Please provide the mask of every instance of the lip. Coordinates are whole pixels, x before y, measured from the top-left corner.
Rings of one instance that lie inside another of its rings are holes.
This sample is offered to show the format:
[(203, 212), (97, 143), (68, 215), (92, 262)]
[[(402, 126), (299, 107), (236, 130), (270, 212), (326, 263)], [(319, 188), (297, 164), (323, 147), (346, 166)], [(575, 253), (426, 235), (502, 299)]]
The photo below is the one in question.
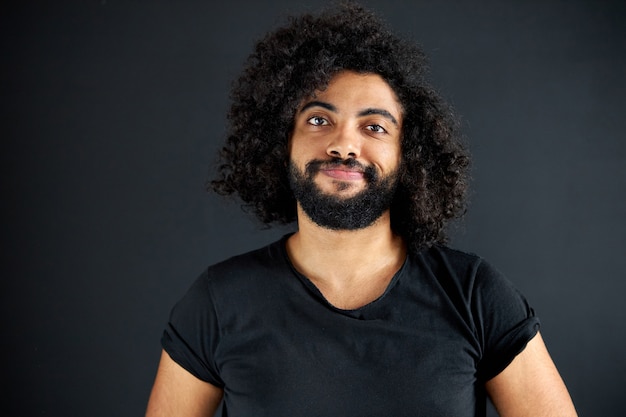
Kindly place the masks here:
[(321, 169), (320, 172), (329, 177), (340, 180), (345, 180), (349, 181), (360, 180), (364, 178), (364, 174), (361, 170), (355, 169), (347, 169), (333, 168), (331, 169)]

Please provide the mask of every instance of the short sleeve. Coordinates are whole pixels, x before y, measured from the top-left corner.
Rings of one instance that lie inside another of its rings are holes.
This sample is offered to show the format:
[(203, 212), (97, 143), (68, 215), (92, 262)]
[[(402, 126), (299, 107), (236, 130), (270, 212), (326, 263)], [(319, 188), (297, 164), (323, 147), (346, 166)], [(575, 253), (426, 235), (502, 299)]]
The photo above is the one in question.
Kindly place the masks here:
[(538, 333), (540, 322), (524, 296), (516, 289), (512, 283), (493, 267), (482, 260), (476, 272), (475, 289), (472, 302), (472, 306), (476, 329), (483, 348), (482, 356), (478, 368), (478, 378), (484, 381), (491, 379), (503, 371), (526, 346), (529, 341)]
[(199, 379), (220, 387), (224, 386), (223, 382), (220, 377), (214, 359), (214, 353), (219, 341), (219, 328), (218, 319), (209, 287), (208, 273), (206, 271), (195, 281), (180, 301), (178, 301), (171, 311), (169, 320), (161, 340), (162, 347), (174, 361)]

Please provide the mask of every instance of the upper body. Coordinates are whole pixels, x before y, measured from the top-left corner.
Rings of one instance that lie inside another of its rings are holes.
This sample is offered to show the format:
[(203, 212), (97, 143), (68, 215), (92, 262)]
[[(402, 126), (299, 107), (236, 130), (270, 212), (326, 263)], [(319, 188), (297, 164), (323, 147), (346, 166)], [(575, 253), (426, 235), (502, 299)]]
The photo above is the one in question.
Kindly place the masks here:
[[(231, 261), (211, 268), (174, 311), (147, 413), (148, 417), (212, 415), (223, 398), (227, 415), (351, 415), (389, 415), (451, 415), (481, 416), (483, 393), (488, 392), (502, 416), (574, 416), (576, 411), (536, 329), (537, 322), (524, 300), (479, 260), (441, 247), (446, 222), (463, 212), (468, 158), (457, 138), (448, 110), (422, 79), (422, 56), (385, 31), (369, 13), (351, 5), (336, 15), (306, 16), (260, 42), (245, 77), (239, 80), (231, 113), (232, 132), (223, 151), (222, 179), (213, 184), (220, 193), (238, 193), (264, 222), (298, 220), (298, 230), (281, 244), (282, 261), (271, 255), (248, 266)], [(311, 334), (311, 339), (290, 337), (294, 333)], [(269, 85), (255, 85), (265, 76)], [(239, 299), (242, 308), (229, 303)]]
[(163, 338), (163, 345), (167, 355), (196, 377), (225, 390), (222, 416), (274, 415), (305, 416), (416, 416), (485, 416), (485, 383), (502, 371), (536, 334), (539, 322), (524, 298), (494, 268), (477, 256), (437, 246), (409, 255), (378, 298), (362, 306), (346, 309), (334, 306), (312, 281), (297, 271), (287, 255), (288, 236), (266, 247), (212, 266), (202, 274), (174, 309)]

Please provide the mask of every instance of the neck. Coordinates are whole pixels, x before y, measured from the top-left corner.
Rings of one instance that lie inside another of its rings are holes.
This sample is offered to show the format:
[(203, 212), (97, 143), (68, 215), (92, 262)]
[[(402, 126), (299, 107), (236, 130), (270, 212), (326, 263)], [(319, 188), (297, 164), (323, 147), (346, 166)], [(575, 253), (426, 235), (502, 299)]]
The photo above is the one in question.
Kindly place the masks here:
[(298, 209), (299, 230), (288, 239), (287, 246), (288, 254), (295, 268), (312, 281), (329, 300), (338, 307), (351, 307), (363, 305), (381, 295), (394, 275), (402, 265), (406, 256), (406, 250), (403, 240), (391, 231), (389, 212), (387, 212), (373, 224), (366, 228), (355, 230), (330, 230), (314, 223)]

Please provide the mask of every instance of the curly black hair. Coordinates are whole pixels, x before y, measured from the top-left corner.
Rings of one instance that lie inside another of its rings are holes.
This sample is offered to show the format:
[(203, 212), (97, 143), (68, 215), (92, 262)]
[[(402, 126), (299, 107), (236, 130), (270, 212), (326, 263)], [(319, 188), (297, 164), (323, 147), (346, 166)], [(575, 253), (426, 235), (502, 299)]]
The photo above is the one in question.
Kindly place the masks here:
[(287, 25), (269, 33), (257, 43), (231, 93), (232, 104), (228, 116), (230, 128), (226, 142), (220, 153), (221, 162), (218, 166), (218, 178), (210, 182), (212, 189), (222, 195), (238, 194), (247, 209), (253, 212), (266, 225), (292, 223), (296, 218), (296, 203), (288, 181), (288, 143), (293, 127), (295, 112), (302, 100), (317, 90), (323, 90), (335, 74), (343, 70), (379, 74), (395, 92), (404, 110), (402, 132), (402, 162), (398, 190), (391, 207), (392, 228), (414, 250), (446, 241), (445, 227), (450, 220), (461, 216), (465, 211), (468, 178), (469, 156), (462, 143), (458, 121), (450, 107), (429, 84), (427, 59), (419, 46), (395, 35), (371, 12), (352, 1), (314, 15), (308, 14), (290, 18)]

